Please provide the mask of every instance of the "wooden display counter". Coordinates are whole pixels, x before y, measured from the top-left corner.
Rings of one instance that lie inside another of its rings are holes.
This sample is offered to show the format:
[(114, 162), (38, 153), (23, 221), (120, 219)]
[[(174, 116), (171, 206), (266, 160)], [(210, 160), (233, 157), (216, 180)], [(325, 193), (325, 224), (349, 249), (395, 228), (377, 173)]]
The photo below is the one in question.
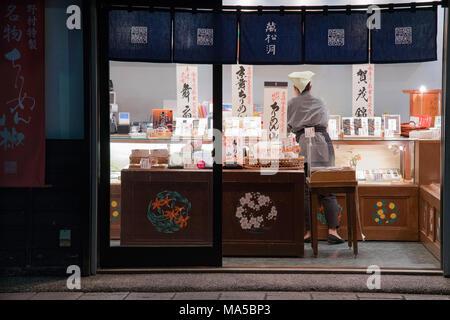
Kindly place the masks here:
[(140, 169), (126, 169), (121, 171), (121, 239), (121, 245), (126, 246), (212, 246), (213, 223), (212, 190), (212, 170)]
[[(382, 183), (378, 184), (360, 183), (358, 187), (360, 211), (362, 228), (367, 240), (417, 241), (421, 241), (435, 254), (437, 249), (431, 249), (429, 243), (436, 245), (436, 235), (427, 234), (434, 229), (423, 229), (419, 221), (431, 221), (432, 217), (440, 217), (435, 213), (426, 215), (423, 208), (426, 198), (430, 201), (431, 194), (421, 187), (440, 180), (440, 140), (411, 140), (405, 139), (403, 144), (406, 152), (401, 162), (404, 166), (405, 178), (414, 178), (414, 183)], [(339, 233), (342, 237), (347, 238), (346, 207), (345, 196), (338, 194), (338, 201), (341, 212)], [(323, 211), (319, 210), (316, 217), (319, 221), (319, 239), (326, 239), (327, 233), (326, 219)], [(378, 141), (333, 141), (337, 145), (347, 144), (358, 145), (364, 145), (369, 143), (373, 145), (382, 145), (390, 142), (389, 138)], [(413, 158), (409, 156), (411, 153), (408, 141), (414, 141), (414, 149)], [(414, 169), (412, 177), (408, 175), (412, 164)], [(438, 227), (437, 220), (433, 218), (435, 231)], [(440, 212), (438, 204), (431, 212)], [(361, 238), (358, 224), (358, 237)], [(378, 214), (379, 209), (382, 215)]]
[[(153, 245), (157, 246), (182, 245), (212, 245), (212, 170), (130, 169), (122, 171), (121, 182), (111, 183), (110, 219), (111, 223), (111, 239), (120, 239), (121, 245)], [(223, 229), (222, 234), (224, 255), (233, 256), (303, 256), (303, 238), (304, 216), (303, 210), (304, 176), (303, 171), (281, 170), (274, 175), (261, 175), (260, 170), (231, 170), (223, 169)], [(362, 228), (367, 240), (410, 241), (421, 241), (438, 259), (440, 254), (440, 211), (439, 192), (429, 187), (432, 182), (439, 183), (440, 175), (440, 140), (421, 140), (391, 140), (405, 147), (400, 160), (406, 178), (414, 179), (414, 183), (359, 183), (358, 195)], [(347, 238), (346, 200), (344, 195), (337, 194), (341, 212), (339, 233), (343, 238)], [(390, 139), (378, 141), (334, 141), (335, 146), (349, 144), (357, 146), (366, 144), (377, 146), (390, 144)], [(327, 227), (323, 208), (316, 213), (319, 223), (319, 239), (327, 239)], [(166, 206), (165, 200), (175, 197), (180, 208), (184, 205), (185, 210), (190, 205), (189, 213), (185, 215)], [(168, 214), (161, 222), (157, 216)], [(155, 201), (159, 206), (151, 208)], [(358, 223), (358, 237), (361, 239)]]
[(303, 241), (304, 217), (304, 172), (297, 170), (281, 170), (273, 175), (262, 175), (260, 170), (223, 170), (223, 232), (223, 256), (292, 256), (303, 257), (304, 251)]
[[(212, 170), (132, 169), (127, 169), (121, 171), (121, 246), (138, 245), (155, 246), (212, 245)], [(303, 213), (304, 171), (282, 170), (274, 175), (262, 175), (260, 170), (223, 170), (223, 254), (231, 256), (303, 256), (303, 235), (304, 217)], [(174, 211), (178, 206), (190, 211), (181, 221)], [(111, 229), (112, 236), (116, 229)], [(172, 206), (174, 200), (178, 203)]]

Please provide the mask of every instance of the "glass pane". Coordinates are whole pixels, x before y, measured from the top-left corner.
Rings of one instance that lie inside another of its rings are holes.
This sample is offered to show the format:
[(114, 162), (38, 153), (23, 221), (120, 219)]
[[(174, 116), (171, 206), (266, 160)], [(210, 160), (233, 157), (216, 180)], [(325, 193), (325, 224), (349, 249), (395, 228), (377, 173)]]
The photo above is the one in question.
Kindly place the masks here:
[[(438, 208), (431, 210), (425, 199), (418, 204), (418, 197), (438, 199), (439, 195), (439, 139), (439, 119), (433, 117), (432, 128), (421, 133), (411, 133), (411, 137), (401, 136), (401, 124), (407, 123), (416, 108), (423, 106), (439, 106), (441, 80), (432, 74), (441, 72), (442, 63), (440, 55), (438, 61), (413, 64), (375, 65), (374, 118), (352, 118), (352, 65), (302, 65), (296, 66), (264, 65), (242, 66), (251, 76), (242, 85), (242, 73), (239, 66), (223, 66), (223, 98), (224, 154), (230, 149), (229, 163), (224, 161), (223, 180), (223, 266), (315, 266), (366, 267), (371, 264), (388, 267), (422, 267), (439, 268), (439, 262), (417, 241), (419, 234), (432, 240), (440, 226)], [(348, 206), (346, 193), (321, 194), (315, 207), (311, 202), (303, 178), (307, 175), (301, 170), (303, 162), (311, 162), (314, 170), (351, 168), (358, 184), (356, 207), (358, 211), (357, 230), (359, 242), (359, 252), (367, 256), (369, 260), (354, 259), (346, 243), (328, 247), (328, 234), (335, 234), (344, 240), (348, 240)], [(302, 131), (280, 135), (279, 139), (269, 139), (270, 135), (264, 130), (271, 121), (272, 106), (277, 95), (270, 91), (270, 84), (287, 82), (287, 100), (292, 108), (306, 111), (289, 121), (291, 112), (287, 111), (287, 123), (299, 129), (315, 126), (315, 136), (309, 140)], [(296, 94), (288, 76), (291, 72), (309, 70), (314, 72), (310, 94), (313, 98)], [(319, 243), (319, 260), (313, 257), (310, 243), (299, 243), (304, 237), (308, 238), (312, 225), (309, 211), (317, 224)], [(409, 263), (397, 256), (388, 254), (393, 250), (401, 250), (412, 256), (419, 254), (426, 258), (420, 263)], [(323, 105), (326, 109), (326, 131), (322, 133), (320, 117), (314, 122), (314, 104)], [(251, 115), (258, 120), (252, 123), (250, 115), (240, 118), (238, 110), (247, 105), (249, 93)], [(385, 260), (379, 261), (379, 241), (384, 241), (383, 254)], [(232, 155), (236, 148), (242, 151), (242, 161)], [(438, 240), (433, 240), (430, 251), (436, 253)], [(384, 130), (393, 123), (398, 132)], [(413, 99), (405, 89), (412, 89)], [(324, 138), (328, 131), (331, 142)], [(443, 45), (441, 35), (437, 46)], [(350, 132), (346, 133), (346, 125), (350, 126)], [(261, 123), (255, 130), (255, 123)]]
[[(254, 263), (259, 259), (248, 260), (244, 257), (303, 257), (303, 245), (298, 237), (303, 237), (303, 221), (299, 218), (299, 213), (304, 211), (303, 193), (304, 187), (303, 156), (299, 155), (300, 147), (295, 138), (287, 129), (288, 100), (293, 96), (292, 87), (288, 81), (287, 76), (291, 67), (283, 66), (235, 65), (223, 67), (223, 120), (224, 144), (222, 151), (224, 155), (223, 170), (223, 245), (224, 265), (230, 265), (230, 261), (238, 261), (234, 265)], [(243, 258), (233, 260), (233, 256), (239, 256)]]
[(82, 0), (47, 0), (45, 8), (45, 30), (46, 46), (45, 50), (46, 56), (45, 66), (46, 70), (46, 81), (45, 85), (46, 89), (46, 137), (49, 139), (84, 139), (84, 104), (83, 43), (82, 30), (75, 29), (73, 30), (66, 29), (66, 21), (68, 18), (66, 11), (69, 6), (76, 5), (82, 8)]
[[(212, 65), (184, 65), (110, 61), (110, 155), (111, 159), (110, 246), (212, 246), (212, 129)], [(188, 112), (193, 117), (187, 118)]]

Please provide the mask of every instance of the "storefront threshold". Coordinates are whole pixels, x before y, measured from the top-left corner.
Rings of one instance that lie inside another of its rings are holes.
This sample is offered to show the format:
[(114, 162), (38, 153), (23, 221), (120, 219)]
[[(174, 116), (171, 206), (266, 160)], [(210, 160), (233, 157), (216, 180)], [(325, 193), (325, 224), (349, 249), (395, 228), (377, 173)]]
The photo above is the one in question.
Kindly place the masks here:
[[(295, 273), (302, 274), (368, 274), (367, 268), (324, 267), (319, 266), (311, 267), (272, 267), (268, 266), (254, 267), (228, 267), (191, 267), (169, 268), (112, 268), (98, 269), (97, 274), (141, 274), (164, 273), (270, 273), (291, 274)], [(406, 275), (442, 276), (443, 274), (442, 270), (434, 269), (395, 268), (386, 268), (380, 267), (381, 274)]]

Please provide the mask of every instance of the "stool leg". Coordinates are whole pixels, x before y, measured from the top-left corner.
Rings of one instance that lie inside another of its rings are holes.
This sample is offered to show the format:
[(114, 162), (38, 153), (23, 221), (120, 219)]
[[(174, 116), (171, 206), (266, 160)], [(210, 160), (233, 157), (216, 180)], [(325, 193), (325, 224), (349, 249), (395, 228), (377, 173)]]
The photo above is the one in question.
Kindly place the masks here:
[(358, 242), (357, 229), (356, 204), (355, 193), (354, 191), (348, 194), (351, 202), (351, 209), (352, 229), (353, 247), (355, 259), (358, 253)]
[(311, 210), (310, 214), (311, 220), (311, 244), (314, 256), (315, 257), (317, 257), (318, 253), (318, 227), (316, 214), (318, 211), (319, 203), (318, 194), (311, 190), (311, 204), (310, 206)]
[(352, 246), (352, 223), (351, 216), (352, 218), (351, 211), (352, 206), (349, 195), (347, 192), (346, 197), (346, 205), (347, 223), (347, 228), (348, 240), (347, 238), (348, 243), (348, 247), (351, 248)]

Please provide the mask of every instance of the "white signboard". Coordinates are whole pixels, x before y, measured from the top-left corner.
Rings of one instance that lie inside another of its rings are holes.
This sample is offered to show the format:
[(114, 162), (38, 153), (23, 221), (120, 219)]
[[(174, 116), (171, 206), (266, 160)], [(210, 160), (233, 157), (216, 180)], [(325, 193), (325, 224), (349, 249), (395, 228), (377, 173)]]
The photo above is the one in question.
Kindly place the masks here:
[(225, 129), (224, 127), (225, 136), (240, 136), (240, 118), (236, 117), (229, 117), (231, 118), (227, 118), (224, 120), (225, 124), (224, 122)]
[(248, 137), (260, 137), (261, 135), (261, 118), (259, 117), (246, 117), (242, 119), (243, 121), (243, 126), (242, 124), (243, 130), (243, 136)]
[(177, 111), (176, 113), (177, 117), (188, 118), (197, 118), (198, 92), (198, 69), (196, 65), (177, 64), (176, 68), (177, 80)]
[(253, 67), (249, 65), (232, 65), (232, 117), (249, 117), (253, 116), (253, 97), (252, 99), (253, 91)]
[(353, 65), (352, 72), (352, 116), (357, 117), (374, 117), (374, 66), (371, 64), (365, 64), (363, 65)]
[(263, 123), (263, 129), (267, 130), (269, 140), (278, 140), (286, 137), (287, 133), (287, 88), (288, 82), (264, 82), (264, 100)]
[(191, 137), (192, 136), (193, 128), (193, 119), (180, 118), (176, 118), (176, 125), (173, 136), (187, 137)]
[(331, 139), (338, 139), (339, 135), (341, 131), (341, 116), (339, 115), (331, 115), (329, 116), (328, 127), (328, 132), (329, 134)]

